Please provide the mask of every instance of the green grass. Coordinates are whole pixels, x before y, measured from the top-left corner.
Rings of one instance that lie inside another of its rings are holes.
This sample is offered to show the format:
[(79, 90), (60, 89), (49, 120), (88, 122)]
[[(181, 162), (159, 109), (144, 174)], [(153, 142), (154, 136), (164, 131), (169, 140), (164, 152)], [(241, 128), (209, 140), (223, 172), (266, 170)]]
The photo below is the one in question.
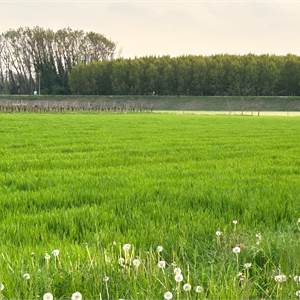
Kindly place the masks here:
[[(288, 276), (300, 275), (300, 224), (296, 224), (300, 214), (300, 118), (268, 117), (247, 117), (141, 114), (1, 114), (0, 122), (0, 281), (6, 286), (1, 295), (6, 298), (35, 299), (50, 291), (58, 298), (68, 298), (76, 291), (80, 291), (85, 299), (162, 299), (167, 289), (173, 293), (173, 299), (220, 298), (295, 298), (295, 291), (300, 288), (291, 278), (281, 285), (275, 283), (274, 276), (281, 272)], [(202, 286), (205, 290), (198, 295), (194, 292), (185, 292), (174, 282), (173, 261), (183, 270), (184, 282)], [(51, 258), (48, 263), (44, 258), (45, 252), (51, 253), (53, 249), (61, 250), (58, 259)], [(143, 263), (137, 271), (130, 263), (131, 258), (138, 256)], [(167, 268), (161, 271), (156, 265), (159, 259), (167, 260)], [(238, 243), (242, 249), (237, 262), (233, 249)], [(133, 245), (126, 257), (122, 247), (125, 242)], [(263, 240), (257, 246), (255, 235), (260, 231)], [(121, 267), (117, 261), (121, 256), (126, 258), (126, 265)], [(242, 271), (246, 279), (241, 283), (236, 275)], [(248, 273), (242, 266), (248, 262), (253, 263)], [(27, 271), (32, 278), (26, 282), (22, 277)], [(160, 255), (156, 251), (158, 244), (165, 249)], [(215, 234), (217, 228), (223, 232), (219, 240)], [(232, 222), (235, 218), (239, 221), (236, 230)], [(110, 279), (107, 284), (102, 280), (106, 274)]]

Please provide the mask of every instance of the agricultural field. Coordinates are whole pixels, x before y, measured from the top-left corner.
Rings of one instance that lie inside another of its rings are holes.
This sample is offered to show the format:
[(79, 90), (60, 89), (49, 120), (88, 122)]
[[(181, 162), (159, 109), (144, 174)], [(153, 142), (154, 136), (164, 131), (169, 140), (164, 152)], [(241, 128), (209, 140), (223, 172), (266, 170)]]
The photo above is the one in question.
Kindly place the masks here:
[(21, 113), (17, 114), (0, 114), (0, 281), (1, 299), (40, 299), (48, 292), (58, 299), (79, 299), (78, 292), (86, 299), (241, 299), (258, 298), (296, 299), (300, 289), (300, 117), (210, 116), (142, 113), (138, 114), (106, 113), (102, 114), (84, 113), (48, 114)]

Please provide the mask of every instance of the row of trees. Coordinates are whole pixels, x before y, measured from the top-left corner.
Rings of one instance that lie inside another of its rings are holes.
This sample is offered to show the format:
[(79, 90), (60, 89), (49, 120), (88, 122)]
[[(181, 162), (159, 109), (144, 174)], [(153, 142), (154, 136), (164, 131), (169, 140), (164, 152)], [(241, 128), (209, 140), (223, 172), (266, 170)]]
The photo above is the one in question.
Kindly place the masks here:
[(250, 54), (245, 56), (229, 55), (199, 56), (185, 56), (173, 58), (168, 56), (158, 57), (147, 57), (131, 59), (119, 59), (88, 64), (89, 65), (79, 64), (73, 69), (70, 75), (71, 92), (78, 94), (95, 94), (114, 95), (118, 94), (145, 95), (149, 94), (170, 95), (251, 95), (300, 95), (300, 57), (293, 55), (282, 56), (268, 55), (254, 55)]
[(10, 30), (0, 35), (0, 93), (21, 94), (29, 94), (38, 88), (39, 82), (41, 82), (42, 92), (46, 94), (66, 94), (70, 93), (69, 80), (69, 74), (71, 70), (76, 64), (81, 63), (86, 64), (95, 61), (102, 61), (112, 59), (116, 48), (115, 44), (102, 35), (94, 32), (85, 32), (78, 30), (73, 30), (69, 28), (56, 31), (36, 27), (34, 28), (20, 28), (16, 30)]

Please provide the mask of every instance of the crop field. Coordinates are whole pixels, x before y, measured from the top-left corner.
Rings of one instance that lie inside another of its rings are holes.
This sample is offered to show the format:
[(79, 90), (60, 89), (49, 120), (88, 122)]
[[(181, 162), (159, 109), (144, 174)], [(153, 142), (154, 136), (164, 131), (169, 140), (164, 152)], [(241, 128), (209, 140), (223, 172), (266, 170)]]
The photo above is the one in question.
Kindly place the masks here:
[(80, 292), (84, 299), (238, 299), (261, 298), (296, 299), (300, 283), (300, 241), (300, 117), (212, 116), (140, 113), (142, 114), (90, 114), (86, 113), (48, 114), (20, 113), (16, 114), (0, 114), (0, 298), (41, 299), (46, 292), (52, 293), (56, 299), (76, 299), (76, 292)]

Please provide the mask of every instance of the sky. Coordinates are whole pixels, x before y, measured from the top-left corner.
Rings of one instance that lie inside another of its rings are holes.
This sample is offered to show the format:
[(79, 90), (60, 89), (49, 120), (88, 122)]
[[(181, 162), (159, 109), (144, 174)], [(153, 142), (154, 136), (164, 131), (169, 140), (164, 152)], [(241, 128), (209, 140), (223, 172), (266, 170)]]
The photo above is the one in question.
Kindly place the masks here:
[(124, 57), (130, 57), (150, 55), (169, 55), (174, 56), (192, 54), (201, 54), (206, 55), (224, 53), (236, 54), (257, 53), (285, 54), (289, 53), (300, 54), (300, 0), (84, 0), (0, 0), (0, 32), (21, 26), (41, 26), (54, 29), (68, 27), (101, 33), (117, 43), (117, 54)]

